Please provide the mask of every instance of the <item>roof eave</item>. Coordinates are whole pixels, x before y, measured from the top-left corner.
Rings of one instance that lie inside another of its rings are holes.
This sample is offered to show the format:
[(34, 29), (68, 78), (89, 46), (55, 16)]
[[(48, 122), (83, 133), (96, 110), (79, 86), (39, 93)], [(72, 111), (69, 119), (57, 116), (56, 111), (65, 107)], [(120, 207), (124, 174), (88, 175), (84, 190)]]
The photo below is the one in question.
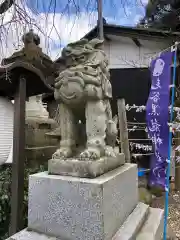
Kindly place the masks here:
[[(133, 28), (125, 27), (121, 27), (113, 25), (109, 25), (107, 24), (105, 25), (104, 26), (104, 34), (107, 35), (114, 35), (118, 36), (118, 35), (122, 36), (135, 37), (137, 38), (138, 36), (152, 38), (160, 38), (164, 39), (165, 37), (169, 39), (179, 38), (180, 40), (180, 33), (178, 32), (162, 31), (154, 29)], [(96, 25), (90, 32), (86, 34), (83, 38), (91, 39), (97, 37), (98, 35), (98, 29)]]

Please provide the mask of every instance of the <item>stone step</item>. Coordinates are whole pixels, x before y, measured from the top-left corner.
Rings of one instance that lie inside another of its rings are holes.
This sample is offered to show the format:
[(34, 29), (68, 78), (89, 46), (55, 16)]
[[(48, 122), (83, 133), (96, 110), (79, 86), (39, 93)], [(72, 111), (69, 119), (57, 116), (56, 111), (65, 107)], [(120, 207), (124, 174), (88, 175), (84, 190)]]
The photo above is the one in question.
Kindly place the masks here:
[(143, 224), (146, 219), (149, 212), (149, 206), (145, 204), (140, 202), (136, 207), (133, 212), (132, 212), (124, 223), (116, 234), (112, 239), (113, 240), (130, 240), (135, 239), (135, 237), (139, 231)]
[[(161, 238), (163, 230), (163, 223), (164, 211), (160, 209), (151, 208), (147, 205), (143, 203), (139, 203), (134, 210), (129, 216), (124, 223), (120, 229), (112, 239), (113, 240), (161, 240)], [(7, 239), (8, 240), (61, 240), (61, 239), (54, 237), (52, 237), (32, 231), (25, 229), (20, 232)]]
[(164, 210), (156, 208), (150, 208), (148, 217), (146, 221), (142, 227), (142, 228), (138, 234), (136, 238), (136, 240), (161, 240), (162, 235), (163, 231), (163, 226), (164, 214)]
[(35, 231), (29, 231), (26, 229), (25, 229), (21, 231), (9, 238), (6, 240), (59, 240), (61, 239), (57, 239), (56, 237), (50, 237), (46, 235), (34, 232)]

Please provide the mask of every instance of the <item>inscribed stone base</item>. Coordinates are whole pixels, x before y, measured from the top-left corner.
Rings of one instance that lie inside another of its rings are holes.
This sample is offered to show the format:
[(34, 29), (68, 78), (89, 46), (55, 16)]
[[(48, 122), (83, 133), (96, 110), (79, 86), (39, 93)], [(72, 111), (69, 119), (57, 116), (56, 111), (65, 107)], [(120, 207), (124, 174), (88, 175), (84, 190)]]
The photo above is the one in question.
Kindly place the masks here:
[(136, 206), (138, 202), (138, 192), (137, 169), (136, 164), (126, 164), (95, 179), (80, 178), (67, 176), (50, 175), (46, 172), (31, 175), (29, 181), (29, 208), (28, 225), (29, 229), (62, 239), (75, 240), (110, 240)]
[(121, 153), (116, 156), (118, 157), (105, 157), (95, 161), (82, 161), (75, 159), (70, 159), (66, 160), (60, 159), (53, 159), (49, 160), (48, 164), (48, 168), (49, 174), (55, 174), (59, 175), (70, 176), (86, 178), (94, 178), (101, 175), (105, 173), (121, 166), (125, 163), (125, 157), (123, 153)]

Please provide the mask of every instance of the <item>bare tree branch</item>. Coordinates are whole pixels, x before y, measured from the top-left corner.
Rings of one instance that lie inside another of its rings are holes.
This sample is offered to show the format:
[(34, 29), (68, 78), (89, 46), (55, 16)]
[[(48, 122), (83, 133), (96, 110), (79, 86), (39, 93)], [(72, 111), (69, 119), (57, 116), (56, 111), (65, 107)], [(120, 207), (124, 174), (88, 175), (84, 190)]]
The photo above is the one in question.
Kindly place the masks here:
[(0, 14), (2, 14), (6, 12), (15, 2), (15, 0), (4, 0), (4, 1), (0, 6)]
[[(51, 46), (58, 46), (60, 53), (61, 44), (67, 44), (67, 41), (73, 41), (77, 40), (72, 36), (76, 36), (75, 25), (78, 25), (79, 29), (78, 33), (82, 31), (82, 35), (86, 33), (83, 32), (83, 28), (88, 30), (96, 25), (97, 21), (97, 0), (68, 0), (64, 1), (54, 0), (47, 0), (46, 4), (44, 4), (44, 0), (33, 0), (31, 6), (27, 5), (27, 0), (3, 0), (0, 6), (0, 56), (7, 54), (12, 51), (12, 47), (18, 49), (21, 45), (21, 36), (27, 31), (32, 28), (39, 34), (42, 40), (42, 46), (46, 53), (51, 54), (53, 47)], [(105, 19), (107, 17), (107, 22), (116, 19), (120, 20), (122, 11), (118, 11), (123, 8), (125, 17), (130, 17), (131, 14), (129, 8), (132, 7), (133, 9), (138, 6), (142, 7), (145, 0), (103, 0), (103, 5), (108, 7), (110, 13), (112, 8), (116, 9), (117, 15), (111, 16), (107, 16), (107, 8), (104, 8), (104, 15), (106, 11)], [(63, 36), (69, 34), (69, 39)], [(81, 24), (80, 19), (82, 19), (82, 27)], [(86, 28), (86, 21), (88, 26)], [(62, 28), (62, 22), (64, 23)]]

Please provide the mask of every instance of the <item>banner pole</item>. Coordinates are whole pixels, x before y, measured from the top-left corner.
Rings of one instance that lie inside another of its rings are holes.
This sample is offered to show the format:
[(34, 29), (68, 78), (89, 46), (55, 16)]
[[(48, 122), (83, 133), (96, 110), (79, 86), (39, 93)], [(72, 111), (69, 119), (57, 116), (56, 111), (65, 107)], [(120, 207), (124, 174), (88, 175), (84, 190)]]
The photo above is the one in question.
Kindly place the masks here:
[[(169, 194), (169, 189), (170, 181), (169, 183), (170, 174), (171, 160), (170, 162), (171, 157), (171, 153), (172, 137), (172, 127), (170, 127), (169, 135), (168, 148), (168, 156), (167, 163), (166, 180), (165, 193), (165, 197), (164, 222), (164, 227), (163, 240), (166, 240), (167, 238), (167, 226), (168, 212)], [(177, 44), (179, 43), (176, 43), (175, 46), (171, 51), (176, 51), (174, 52), (173, 65), (173, 81), (171, 87), (172, 87), (171, 102), (170, 120), (170, 124), (173, 120), (173, 112), (175, 97), (175, 90), (176, 72), (177, 52)]]

